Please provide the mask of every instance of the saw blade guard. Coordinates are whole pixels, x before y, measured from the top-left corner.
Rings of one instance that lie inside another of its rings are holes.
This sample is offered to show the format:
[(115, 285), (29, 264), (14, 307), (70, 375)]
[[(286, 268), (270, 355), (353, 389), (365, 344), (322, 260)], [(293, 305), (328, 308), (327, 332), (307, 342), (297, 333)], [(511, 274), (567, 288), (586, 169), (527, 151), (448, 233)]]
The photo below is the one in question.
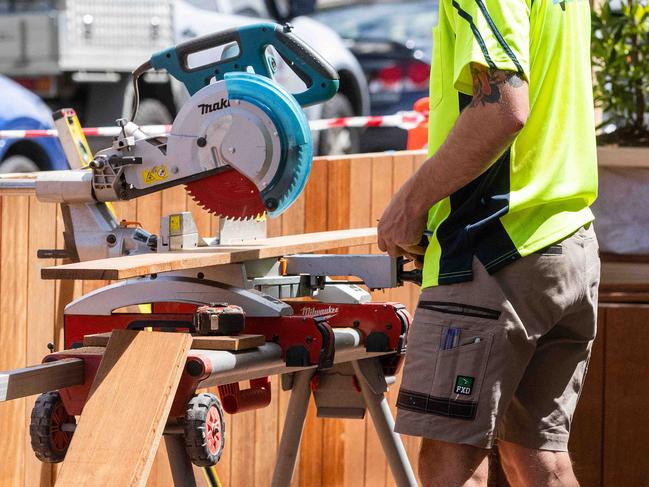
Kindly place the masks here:
[[(153, 55), (150, 60), (134, 72), (134, 80), (148, 69), (164, 69), (186, 86), (193, 99), (206, 89), (222, 83), (226, 84), (227, 100), (240, 101), (239, 112), (247, 104), (251, 117), (239, 116), (239, 120), (256, 118), (268, 127), (261, 130), (272, 143), (270, 149), (266, 143), (266, 164), (258, 164), (263, 157), (252, 152), (260, 152), (260, 142), (250, 144), (246, 151), (251, 157), (243, 157), (243, 150), (236, 150), (237, 157), (219, 157), (244, 177), (239, 179), (241, 188), (236, 188), (238, 179), (231, 175), (214, 174), (204, 178), (194, 178), (194, 182), (188, 184), (188, 190), (203, 207), (226, 217), (239, 218), (256, 217), (261, 206), (272, 217), (280, 216), (298, 198), (309, 176), (313, 152), (311, 134), (306, 116), (300, 107), (329, 100), (338, 91), (339, 79), (336, 70), (300, 39), (292, 34), (290, 26), (263, 23), (220, 32), (192, 40)], [(267, 53), (267, 46), (272, 46), (305, 84), (307, 89), (300, 93), (292, 94), (273, 81), (273, 72)], [(189, 58), (192, 54), (202, 55), (213, 48), (223, 48), (223, 52), (234, 52), (232, 56), (197, 66), (190, 65)], [(228, 129), (225, 120), (213, 123), (214, 130), (199, 137), (213, 139), (212, 135), (230, 133), (231, 146), (226, 148), (234, 153), (233, 147), (248, 138)], [(190, 131), (175, 132), (177, 128), (187, 124), (184, 107), (174, 121), (172, 134), (185, 136), (196, 132)], [(239, 198), (220, 192), (219, 181), (221, 177), (227, 180), (227, 187), (234, 189)], [(199, 172), (207, 171), (207, 167), (213, 165), (198, 155)], [(179, 150), (184, 142), (170, 140), (169, 146), (176, 146)], [(222, 144), (209, 145), (209, 149), (222, 150)], [(245, 127), (239, 127), (239, 132), (252, 134)], [(222, 108), (223, 100), (216, 100), (219, 112)], [(225, 168), (222, 161), (214, 166)], [(218, 114), (227, 115), (229, 108)], [(189, 149), (183, 153), (193, 153), (194, 149)], [(230, 49), (236, 44), (238, 50)], [(272, 124), (274, 129), (267, 131)]]
[(167, 156), (176, 162), (187, 158), (195, 167), (196, 175), (203, 171), (206, 176), (187, 183), (187, 190), (202, 207), (219, 215), (230, 218), (251, 218), (267, 212), (272, 218), (280, 215), (297, 199), (308, 179), (312, 160), (312, 137), (305, 114), (295, 99), (285, 89), (266, 78), (250, 73), (228, 73), (224, 80), (204, 87), (185, 104), (175, 119), (167, 145)]
[(281, 150), (280, 165), (276, 175), (269, 185), (261, 190), (261, 197), (269, 215), (274, 218), (284, 212), (298, 197), (304, 188), (310, 172), (312, 159), (312, 138), (307, 118), (295, 98), (278, 85), (264, 77), (245, 73), (229, 73), (224, 76), (229, 98), (246, 101), (257, 106), (265, 112), (274, 123), (281, 141)]

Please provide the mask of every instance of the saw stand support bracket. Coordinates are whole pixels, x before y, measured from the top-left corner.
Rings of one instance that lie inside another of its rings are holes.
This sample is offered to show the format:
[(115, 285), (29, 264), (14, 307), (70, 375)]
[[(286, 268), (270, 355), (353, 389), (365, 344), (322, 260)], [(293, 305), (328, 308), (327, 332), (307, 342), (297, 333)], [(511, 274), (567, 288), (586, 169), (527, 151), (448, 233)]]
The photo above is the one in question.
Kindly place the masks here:
[[(416, 487), (418, 484), (400, 437), (394, 430), (394, 422), (385, 396), (387, 385), (378, 359), (370, 358), (351, 362), (359, 384), (364, 401), (369, 411), (397, 486), (402, 487)], [(313, 368), (294, 373), (291, 392), (271, 487), (290, 487), (297, 458), (311, 393), (311, 380), (316, 372)]]
[[(356, 377), (366, 406), (369, 411), (397, 487), (418, 487), (417, 480), (400, 437), (394, 430), (394, 421), (386, 398), (387, 384), (378, 358), (369, 358), (351, 362)], [(318, 373), (314, 367), (282, 376), (283, 384), (291, 383), (291, 392), (278, 452), (271, 487), (290, 487), (297, 459), (309, 403), (312, 392), (311, 385), (313, 377)], [(165, 434), (165, 442), (175, 485), (192, 487), (197, 486), (194, 475), (195, 470), (189, 461), (183, 448), (181, 436)]]

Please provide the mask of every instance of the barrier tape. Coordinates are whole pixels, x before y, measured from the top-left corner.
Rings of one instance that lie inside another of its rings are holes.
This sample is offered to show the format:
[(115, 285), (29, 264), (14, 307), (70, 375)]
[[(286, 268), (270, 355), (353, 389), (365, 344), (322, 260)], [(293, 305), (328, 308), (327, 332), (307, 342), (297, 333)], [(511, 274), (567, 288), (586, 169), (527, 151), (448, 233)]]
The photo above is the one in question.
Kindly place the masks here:
[[(405, 111), (386, 116), (367, 116), (325, 119), (309, 121), (310, 129), (314, 131), (321, 131), (333, 128), (397, 127), (406, 130), (411, 130), (427, 120), (426, 116), (419, 112), (413, 111)], [(42, 129), (40, 130), (0, 130), (0, 139), (51, 137), (58, 137), (58, 132), (54, 129)], [(105, 127), (83, 128), (83, 133), (89, 137), (113, 137), (119, 135), (121, 131), (121, 127)], [(148, 125), (139, 127), (143, 132), (150, 136), (165, 135), (171, 131), (171, 125)]]

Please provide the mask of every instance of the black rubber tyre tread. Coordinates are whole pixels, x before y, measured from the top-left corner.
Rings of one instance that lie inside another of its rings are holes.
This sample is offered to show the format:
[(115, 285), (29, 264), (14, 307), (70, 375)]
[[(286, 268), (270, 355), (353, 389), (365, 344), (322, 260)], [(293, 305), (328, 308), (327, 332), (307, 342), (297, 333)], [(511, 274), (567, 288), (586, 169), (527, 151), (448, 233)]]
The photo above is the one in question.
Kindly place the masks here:
[(164, 104), (159, 100), (152, 98), (147, 98), (142, 100), (141, 101), (134, 122), (139, 125), (165, 125), (173, 123), (173, 118)]
[(0, 173), (20, 173), (35, 172), (40, 170), (38, 164), (28, 157), (21, 155), (14, 155), (9, 157), (0, 163)]
[[(191, 462), (195, 465), (201, 467), (209, 467), (217, 464), (220, 459), (224, 449), (226, 428), (224, 412), (220, 401), (216, 395), (209, 393), (202, 393), (195, 396), (188, 402), (185, 414), (184, 423), (184, 438), (186, 450)], [(220, 416), (222, 429), (221, 434), (221, 443), (217, 454), (212, 455), (207, 448), (205, 433), (205, 424), (209, 408), (214, 405), (216, 407)]]
[[(355, 154), (360, 153), (360, 128), (353, 128), (345, 127), (325, 130), (320, 133), (320, 137), (318, 143), (317, 155), (321, 156)], [(338, 93), (323, 105), (321, 117), (324, 119), (335, 118), (343, 118), (355, 116), (352, 105), (348, 98), (343, 93)], [(344, 154), (334, 154), (332, 150), (330, 139), (336, 135), (340, 131), (347, 131), (350, 139), (350, 145)]]
[[(67, 451), (62, 453), (56, 450), (52, 444), (50, 434), (50, 425), (52, 412), (57, 405), (62, 402), (58, 391), (50, 391), (39, 396), (36, 401), (31, 413), (31, 418), (29, 431), (31, 439), (31, 446), (37, 458), (41, 461), (47, 463), (59, 463), (63, 460)], [(72, 420), (77, 423), (73, 416)]]

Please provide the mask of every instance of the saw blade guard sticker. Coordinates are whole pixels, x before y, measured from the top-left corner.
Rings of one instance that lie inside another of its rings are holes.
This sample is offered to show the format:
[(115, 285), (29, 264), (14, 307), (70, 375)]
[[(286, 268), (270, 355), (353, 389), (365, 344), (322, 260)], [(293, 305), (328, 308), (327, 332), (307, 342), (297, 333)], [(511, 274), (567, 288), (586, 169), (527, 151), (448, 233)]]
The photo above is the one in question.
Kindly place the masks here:
[(278, 173), (273, 180), (261, 193), (263, 201), (269, 215), (275, 217), (286, 211), (302, 192), (310, 173), (312, 158), (312, 139), (307, 118), (296, 99), (280, 86), (266, 78), (258, 75), (245, 73), (227, 73), (225, 79), (229, 98), (243, 100), (255, 105), (265, 112), (273, 121), (281, 138), (282, 155)]
[(161, 182), (167, 180), (169, 177), (169, 171), (166, 165), (157, 165), (152, 168), (143, 170), (142, 175), (143, 182), (145, 185), (149, 185)]

